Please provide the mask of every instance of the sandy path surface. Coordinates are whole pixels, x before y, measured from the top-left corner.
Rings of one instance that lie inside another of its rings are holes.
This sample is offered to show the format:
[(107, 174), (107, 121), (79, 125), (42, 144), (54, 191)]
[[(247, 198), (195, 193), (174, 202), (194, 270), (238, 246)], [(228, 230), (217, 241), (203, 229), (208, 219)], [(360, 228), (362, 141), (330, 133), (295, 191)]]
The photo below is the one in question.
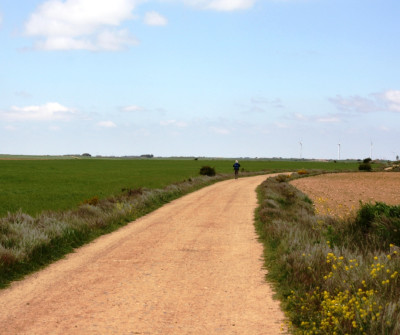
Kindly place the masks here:
[(262, 268), (262, 245), (258, 242), (253, 223), (257, 203), (255, 189), (267, 176), (259, 176), (220, 182), (179, 199), (113, 233), (100, 238), (76, 252), (0, 292), (0, 334), (231, 334), (280, 334), (283, 315), (270, 287), (264, 280), (265, 272)]

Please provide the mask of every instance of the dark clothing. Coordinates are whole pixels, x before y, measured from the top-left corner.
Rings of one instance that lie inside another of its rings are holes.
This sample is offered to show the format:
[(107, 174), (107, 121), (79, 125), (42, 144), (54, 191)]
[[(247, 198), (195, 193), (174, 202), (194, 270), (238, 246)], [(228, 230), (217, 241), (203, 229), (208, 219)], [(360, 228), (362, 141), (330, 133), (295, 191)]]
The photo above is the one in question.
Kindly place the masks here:
[(235, 179), (239, 178), (238, 177), (238, 174), (240, 166), (240, 164), (236, 162), (235, 162), (233, 166), (235, 173)]

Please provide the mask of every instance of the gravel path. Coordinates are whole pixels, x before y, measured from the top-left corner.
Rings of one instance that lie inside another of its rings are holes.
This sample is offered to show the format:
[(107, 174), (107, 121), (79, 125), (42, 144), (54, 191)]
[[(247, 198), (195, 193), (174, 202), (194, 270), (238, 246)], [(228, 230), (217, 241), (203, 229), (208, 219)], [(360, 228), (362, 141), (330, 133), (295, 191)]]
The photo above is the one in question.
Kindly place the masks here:
[(267, 176), (259, 176), (221, 182), (195, 192), (177, 200), (111, 234), (101, 237), (59, 261), (0, 292), (0, 334), (16, 334), (179, 334), (281, 334), (281, 327), (284, 316), (277, 301), (272, 298), (273, 292), (264, 279), (265, 272), (262, 268), (262, 245), (258, 242), (253, 223), (257, 203), (255, 189)]

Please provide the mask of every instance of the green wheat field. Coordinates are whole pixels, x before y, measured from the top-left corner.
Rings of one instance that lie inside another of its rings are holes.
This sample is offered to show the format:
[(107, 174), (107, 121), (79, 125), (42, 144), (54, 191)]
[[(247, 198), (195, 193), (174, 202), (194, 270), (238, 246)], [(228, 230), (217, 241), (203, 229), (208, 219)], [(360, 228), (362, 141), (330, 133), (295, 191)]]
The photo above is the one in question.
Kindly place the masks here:
[[(177, 159), (102, 159), (91, 158), (87, 159), (32, 159), (0, 160), (0, 217), (20, 210), (30, 215), (35, 215), (45, 210), (66, 210), (76, 207), (85, 200), (94, 197), (101, 199), (121, 193), (122, 189), (133, 189), (142, 187), (151, 189), (164, 187), (199, 175), (199, 171), (202, 166), (210, 166), (215, 168), (217, 173), (231, 173), (234, 160), (217, 159), (213, 160)], [(351, 162), (279, 161), (248, 160), (240, 161), (241, 167), (247, 172), (264, 171), (269, 172), (289, 170), (294, 171), (302, 169), (345, 170), (357, 170), (357, 163)]]

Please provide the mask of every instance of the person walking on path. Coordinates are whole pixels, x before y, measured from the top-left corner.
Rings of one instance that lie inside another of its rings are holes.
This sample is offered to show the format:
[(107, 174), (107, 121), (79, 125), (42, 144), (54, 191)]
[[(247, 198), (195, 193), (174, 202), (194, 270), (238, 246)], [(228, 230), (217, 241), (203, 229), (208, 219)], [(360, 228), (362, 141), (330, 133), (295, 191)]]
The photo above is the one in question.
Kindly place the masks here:
[(235, 173), (235, 180), (236, 178), (237, 180), (238, 176), (240, 165), (237, 159), (233, 165), (233, 166)]

